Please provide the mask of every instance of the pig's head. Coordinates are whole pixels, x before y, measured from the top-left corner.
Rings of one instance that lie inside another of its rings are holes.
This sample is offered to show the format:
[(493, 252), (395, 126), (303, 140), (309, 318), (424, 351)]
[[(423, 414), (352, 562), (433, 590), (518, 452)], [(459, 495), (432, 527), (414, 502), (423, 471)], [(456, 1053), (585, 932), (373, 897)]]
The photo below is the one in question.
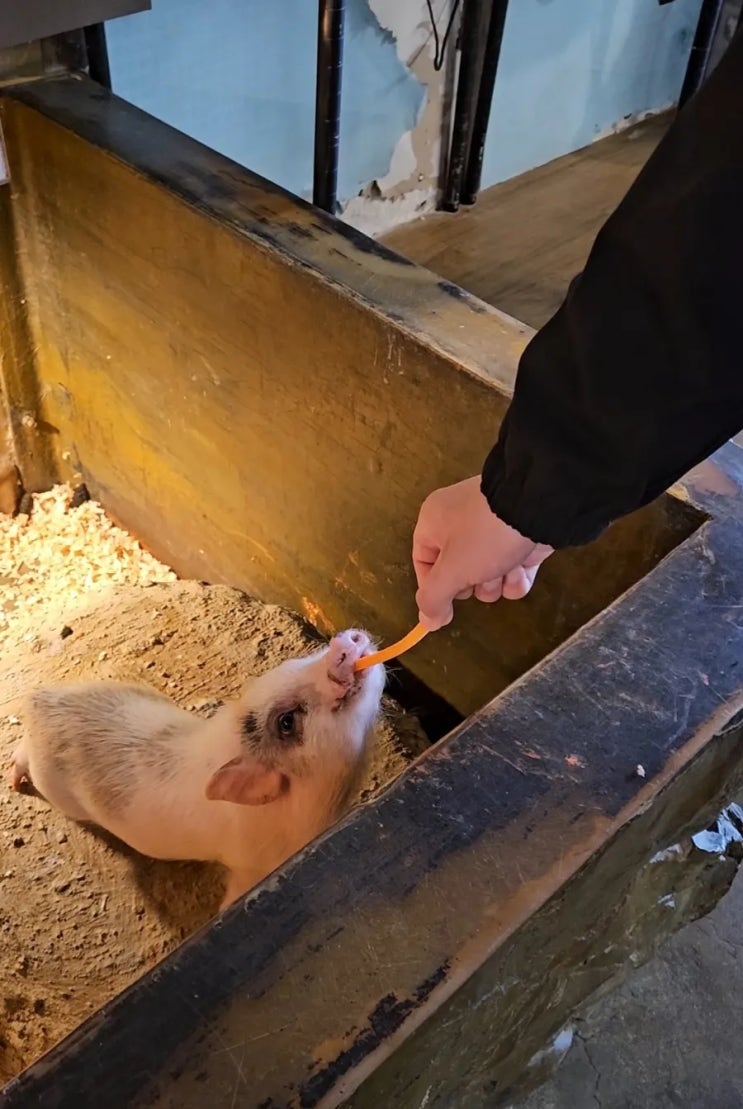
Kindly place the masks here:
[(263, 805), (291, 795), (302, 795), (313, 803), (336, 810), (345, 798), (363, 761), (367, 741), (376, 719), (385, 682), (385, 666), (376, 665), (360, 671), (354, 669), (355, 662), (375, 649), (368, 635), (363, 631), (349, 630), (336, 635), (326, 647), (307, 657), (289, 660), (251, 681), (239, 702), (229, 706), (230, 720), (239, 732), (241, 753), (215, 771), (206, 788), (207, 798), (245, 805)]

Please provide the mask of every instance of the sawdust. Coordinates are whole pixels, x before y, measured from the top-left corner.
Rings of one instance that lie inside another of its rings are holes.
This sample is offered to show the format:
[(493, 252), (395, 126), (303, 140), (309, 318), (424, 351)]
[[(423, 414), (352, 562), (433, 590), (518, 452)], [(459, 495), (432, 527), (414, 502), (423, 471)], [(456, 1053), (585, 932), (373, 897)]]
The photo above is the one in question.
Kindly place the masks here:
[[(317, 644), (317, 635), (300, 617), (276, 606), (264, 604), (227, 587), (180, 581), (109, 520), (99, 506), (88, 502), (71, 508), (72, 490), (62, 487), (36, 498), (31, 516), (0, 520), (0, 568), (4, 619), (0, 626), (0, 758), (6, 766), (23, 727), (21, 699), (26, 690), (43, 682), (96, 679), (144, 681), (172, 697), (182, 707), (209, 716), (221, 701), (236, 695), (247, 677)], [(107, 837), (75, 825), (37, 798), (0, 791), (0, 1085), (13, 1076), (162, 958), (215, 912), (222, 894), (222, 876), (217, 868), (200, 864), (164, 863), (142, 858)], [(417, 722), (388, 700), (362, 797), (377, 792), (426, 747), (426, 739)]]
[(23, 642), (32, 641), (40, 625), (57, 622), (61, 627), (81, 603), (90, 604), (117, 584), (146, 584), (153, 581), (175, 580), (175, 574), (157, 561), (129, 535), (111, 522), (100, 505), (90, 500), (83, 485), (74, 490), (64, 484), (33, 497), (33, 515), (23, 513), (13, 518), (0, 515), (0, 657), (6, 657)]

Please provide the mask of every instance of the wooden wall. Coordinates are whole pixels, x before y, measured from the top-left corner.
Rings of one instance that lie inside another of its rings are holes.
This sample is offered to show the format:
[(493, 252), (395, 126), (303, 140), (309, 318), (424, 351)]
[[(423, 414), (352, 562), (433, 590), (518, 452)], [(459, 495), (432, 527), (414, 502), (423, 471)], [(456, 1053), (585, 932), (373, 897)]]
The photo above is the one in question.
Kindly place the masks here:
[[(323, 630), (362, 622), (387, 641), (404, 633), (416, 619), (409, 545), (418, 507), (429, 489), (477, 471), (496, 435), (528, 329), (85, 81), (64, 78), (18, 88), (2, 99), (2, 123), (8, 143), (17, 243), (35, 363), (8, 374), (12, 406), (37, 411), (38, 435), (22, 427), (24, 475), (34, 489), (77, 470), (110, 511), (180, 574), (229, 583), (301, 610)], [(599, 545), (553, 558), (532, 598), (520, 605), (464, 606), (452, 630), (430, 638), (405, 660), (428, 684), (465, 714), (482, 705), (613, 600), (691, 531), (698, 518), (666, 498), (616, 527)]]

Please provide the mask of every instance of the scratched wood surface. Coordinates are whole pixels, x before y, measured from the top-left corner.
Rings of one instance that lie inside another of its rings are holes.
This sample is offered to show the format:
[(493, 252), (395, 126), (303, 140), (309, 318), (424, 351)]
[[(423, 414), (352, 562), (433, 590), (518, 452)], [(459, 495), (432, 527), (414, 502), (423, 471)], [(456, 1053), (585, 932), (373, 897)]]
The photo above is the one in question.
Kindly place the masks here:
[[(0, 187), (0, 277), (3, 283), (0, 298), (0, 513), (11, 514), (17, 507), (21, 491), (20, 474), (18, 463), (22, 456), (29, 471), (39, 467), (36, 452), (40, 449), (45, 452), (43, 467), (48, 470), (51, 462), (48, 439), (34, 436), (27, 445), (23, 416), (34, 420), (38, 407), (35, 397), (35, 371), (31, 354), (29, 332), (21, 279), (16, 256), (16, 248), (10, 187)], [(18, 399), (26, 393), (31, 401), (30, 408), (26, 408)]]
[(4, 1109), (77, 1109), (89, 1097), (114, 1109), (151, 1105), (195, 1109), (205, 1104), (291, 1109), (329, 1106), (476, 1109), (506, 1104), (530, 1058), (568, 1021), (575, 1006), (626, 962), (640, 927), (626, 901), (645, 916), (643, 950), (709, 903), (704, 866), (674, 913), (654, 911), (658, 898), (681, 892), (688, 877), (682, 867), (646, 872), (652, 856), (704, 826), (741, 783), (743, 692), (737, 666), (743, 644), (739, 613), (743, 574), (735, 554), (741, 542), (740, 520), (708, 527), (674, 553), (630, 595), (494, 705), (426, 756), (373, 805), (359, 810), (129, 990), (3, 1091)]
[[(507, 627), (540, 649), (568, 625), (552, 589), (591, 613), (619, 563), (653, 566), (649, 532), (680, 539), (706, 516), (713, 517), (568, 643), (430, 752), (381, 798), (353, 814), (91, 1020), (2, 1092), (3, 1108), (160, 1105), (191, 1109), (208, 1101), (251, 1109), (345, 1104), (436, 1107), (488, 1105), (602, 975), (602, 929), (623, 900), (636, 865), (709, 817), (739, 777), (743, 572), (739, 449), (731, 447), (628, 530), (615, 529), (594, 562), (561, 561), (542, 607)], [(53, 466), (62, 469), (66, 452), (135, 531), (203, 576), (259, 584), (276, 599), (305, 597), (333, 620), (366, 613), (397, 632), (406, 602), (409, 519), (426, 484), (471, 465), (502, 410), (522, 335), (516, 326), (273, 189), (83, 82), (53, 82), (6, 96), (0, 109), (12, 156), (14, 217), (35, 360), (37, 437), (53, 446)], [(491, 622), (479, 634), (463, 620), (462, 631), (418, 664), (438, 688), (479, 690), (503, 676)], [(358, 532), (372, 535), (356, 566), (343, 564)], [(513, 973), (524, 978), (524, 994), (511, 991)]]
[[(54, 451), (56, 474), (78, 468), (97, 497), (156, 554), (186, 576), (222, 581), (300, 610), (323, 630), (362, 622), (386, 640), (398, 639), (416, 620), (409, 543), (418, 508), (429, 489), (478, 471), (501, 423), (517, 359), (530, 331), (476, 299), (300, 202), (85, 81), (56, 80), (17, 89), (2, 100), (2, 121), (13, 169), (14, 207), (35, 359), (35, 375), (16, 374), (15, 405), (39, 407), (38, 435), (24, 452), (30, 486), (48, 485), (54, 474), (34, 463), (45, 445)], [(542, 571), (540, 588), (519, 605), (463, 606), (452, 629), (428, 638), (405, 662), (463, 715), (479, 708), (636, 582), (697, 525), (699, 519), (674, 499), (666, 497), (612, 528), (597, 545), (555, 556)]]

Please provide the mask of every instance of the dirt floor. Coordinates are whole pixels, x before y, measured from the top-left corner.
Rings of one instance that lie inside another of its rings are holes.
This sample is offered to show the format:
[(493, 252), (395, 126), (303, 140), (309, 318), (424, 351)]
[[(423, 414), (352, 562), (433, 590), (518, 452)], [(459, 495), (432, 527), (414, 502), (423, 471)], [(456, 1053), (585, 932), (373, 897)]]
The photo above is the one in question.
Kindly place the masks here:
[[(229, 587), (179, 581), (107, 520), (100, 507), (62, 487), (36, 498), (31, 515), (0, 519), (0, 754), (5, 766), (23, 730), (22, 694), (39, 683), (96, 679), (145, 681), (195, 713), (210, 715), (222, 700), (235, 696), (248, 677), (317, 645), (317, 635), (296, 614), (251, 599)], [(222, 894), (222, 875), (215, 866), (150, 861), (54, 812), (42, 799), (2, 789), (0, 798), (0, 1085), (9, 1079), (164, 956), (216, 911)], [(427, 746), (417, 722), (388, 700), (362, 796), (376, 792)]]

